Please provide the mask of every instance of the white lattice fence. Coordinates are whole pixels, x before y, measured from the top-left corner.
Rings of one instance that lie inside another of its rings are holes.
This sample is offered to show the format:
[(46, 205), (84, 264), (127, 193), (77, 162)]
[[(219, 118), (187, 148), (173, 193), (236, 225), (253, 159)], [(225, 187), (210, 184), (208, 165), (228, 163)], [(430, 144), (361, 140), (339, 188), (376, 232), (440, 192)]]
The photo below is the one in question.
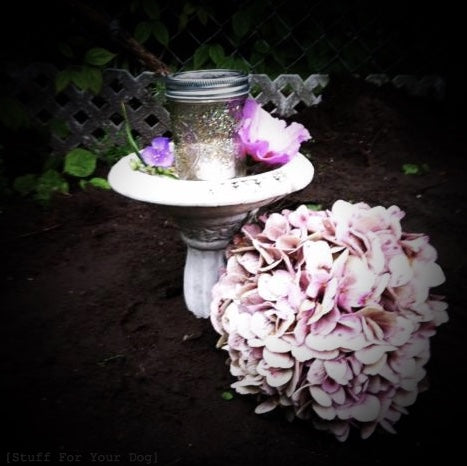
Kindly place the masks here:
[(311, 75), (304, 81), (299, 75), (293, 74), (289, 74), (279, 75), (276, 79), (272, 80), (265, 74), (255, 74), (251, 76), (251, 83), (254, 89), (256, 85), (261, 91), (255, 97), (261, 105), (266, 105), (270, 103), (274, 106), (274, 113), (284, 117), (288, 117), (296, 113), (295, 107), (302, 102), (307, 106), (317, 105), (321, 100), (321, 96), (317, 94), (328, 84), (329, 80), (328, 75), (322, 74), (315, 74)]
[(144, 140), (148, 140), (155, 135), (163, 134), (169, 126), (168, 112), (157, 101), (154, 95), (155, 81), (153, 73), (144, 72), (135, 77), (131, 75), (125, 70), (105, 70), (104, 75), (104, 85), (99, 95), (95, 96), (71, 86), (61, 93), (56, 95), (54, 88), (54, 78), (57, 72), (55, 66), (42, 64), (11, 72), (16, 81), (15, 94), (30, 111), (33, 119), (42, 124), (47, 124), (53, 119), (64, 120), (70, 131), (66, 138), (62, 139), (56, 134), (51, 134), (51, 145), (54, 152), (62, 153), (76, 146), (92, 148), (111, 143), (121, 143), (124, 138), (122, 109), (120, 104), (125, 103), (129, 120), (136, 133)]
[[(11, 91), (30, 111), (32, 119), (43, 125), (49, 124), (53, 118), (65, 122), (70, 130), (68, 135), (64, 139), (52, 133), (50, 144), (54, 153), (62, 154), (74, 147), (81, 146), (92, 149), (125, 142), (124, 124), (121, 105), (125, 103), (131, 127), (146, 145), (154, 137), (170, 131), (169, 115), (157, 93), (159, 79), (152, 72), (144, 72), (137, 76), (133, 76), (125, 70), (109, 69), (104, 71), (104, 84), (101, 93), (97, 96), (79, 90), (72, 86), (57, 95), (54, 88), (54, 81), (57, 70), (53, 65), (43, 64), (34, 64), (26, 68), (8, 70), (15, 83), (15, 87)], [(251, 74), (252, 93), (261, 104), (271, 106), (271, 111), (282, 117), (288, 117), (296, 113), (296, 107), (302, 104), (309, 106), (318, 104), (321, 100), (319, 92), (328, 84), (329, 76), (324, 74), (313, 74), (304, 80), (297, 74), (283, 74), (272, 80), (266, 74)], [(430, 89), (439, 94), (444, 92), (444, 81), (438, 77), (417, 79), (412, 76), (397, 76), (391, 80), (398, 87), (406, 87), (408, 91), (420, 94), (420, 89), (426, 93)], [(372, 82), (383, 84), (390, 80), (383, 75), (373, 75)]]

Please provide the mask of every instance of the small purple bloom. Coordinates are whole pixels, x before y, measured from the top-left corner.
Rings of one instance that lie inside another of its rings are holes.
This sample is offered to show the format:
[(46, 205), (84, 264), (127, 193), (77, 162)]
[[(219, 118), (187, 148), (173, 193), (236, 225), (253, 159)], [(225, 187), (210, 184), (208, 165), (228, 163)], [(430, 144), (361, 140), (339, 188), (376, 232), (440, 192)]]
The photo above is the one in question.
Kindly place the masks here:
[(152, 140), (151, 145), (144, 148), (141, 152), (141, 156), (145, 164), (149, 166), (162, 167), (166, 168), (172, 166), (174, 162), (174, 156), (173, 145), (170, 140), (170, 138), (164, 137), (157, 137)]
[(292, 159), (298, 152), (302, 142), (311, 139), (309, 132), (304, 126), (296, 122), (292, 122), (288, 127), (284, 120), (273, 117), (258, 104), (255, 99), (249, 98), (246, 102), (243, 109), (243, 118), (241, 126), (238, 133), (242, 146), (243, 153), (249, 155), (256, 161), (271, 165), (281, 165), (286, 163)]

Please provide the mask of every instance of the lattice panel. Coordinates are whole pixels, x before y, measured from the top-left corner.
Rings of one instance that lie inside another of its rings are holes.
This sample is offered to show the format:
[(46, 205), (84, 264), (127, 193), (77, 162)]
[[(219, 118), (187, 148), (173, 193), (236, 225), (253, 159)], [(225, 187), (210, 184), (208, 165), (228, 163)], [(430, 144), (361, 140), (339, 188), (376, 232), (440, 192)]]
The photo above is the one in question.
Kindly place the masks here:
[(265, 74), (256, 74), (251, 76), (251, 82), (253, 87), (258, 86), (261, 90), (255, 97), (257, 101), (263, 105), (271, 103), (274, 105), (273, 112), (281, 116), (288, 117), (296, 113), (295, 107), (302, 102), (307, 106), (317, 105), (321, 100), (321, 96), (316, 94), (320, 91), (329, 83), (329, 75), (319, 74), (310, 75), (305, 81), (298, 75), (294, 74), (286, 74), (278, 76), (276, 79), (272, 80)]
[(147, 142), (157, 135), (161, 135), (169, 129), (169, 113), (155, 98), (155, 86), (157, 80), (152, 72), (144, 72), (137, 76), (132, 76), (125, 70), (105, 70), (103, 90), (96, 96), (88, 92), (84, 92), (70, 86), (60, 94), (55, 94), (54, 79), (57, 72), (56, 67), (45, 64), (39, 65), (30, 65), (27, 69), (15, 70), (9, 73), (15, 78), (16, 84), (14, 92), (16, 96), (30, 111), (33, 119), (42, 124), (47, 124), (53, 119), (65, 121), (71, 132), (64, 140), (52, 133), (51, 145), (55, 153), (63, 153), (78, 145), (92, 149), (105, 145), (122, 143), (125, 139), (123, 118), (121, 104), (125, 104), (130, 124), (136, 136)]
[[(162, 135), (170, 131), (169, 113), (156, 96), (156, 84), (158, 80), (152, 72), (144, 72), (134, 77), (125, 70), (109, 69), (104, 71), (104, 84), (101, 93), (96, 96), (90, 93), (77, 90), (74, 86), (69, 86), (63, 93), (55, 94), (54, 81), (57, 71), (53, 65), (43, 64), (35, 64), (21, 69), (9, 69), (9, 75), (15, 80), (15, 88), (10, 91), (30, 110), (32, 118), (40, 124), (48, 124), (53, 119), (65, 121), (71, 132), (64, 140), (52, 133), (51, 146), (54, 153), (63, 154), (75, 147), (80, 146), (92, 149), (123, 143), (126, 139), (121, 104), (125, 103), (130, 124), (136, 136), (140, 137), (143, 144), (148, 144), (152, 138)], [(329, 76), (324, 74), (313, 74), (304, 80), (298, 74), (283, 74), (272, 80), (265, 74), (251, 74), (252, 94), (262, 105), (272, 107), (272, 112), (281, 117), (288, 117), (297, 112), (297, 106), (302, 105), (308, 106), (317, 105), (321, 100), (319, 93), (329, 82)], [(433, 94), (438, 98), (442, 98), (444, 91), (444, 80), (436, 76), (418, 79), (412, 76), (400, 75), (391, 79), (385, 75), (369, 75), (367, 80), (380, 85), (390, 82), (397, 87), (401, 87), (413, 94), (422, 95)]]
[[(9, 73), (16, 81), (15, 94), (30, 110), (32, 117), (41, 124), (47, 124), (53, 119), (65, 121), (71, 133), (64, 139), (52, 134), (51, 145), (55, 153), (64, 153), (74, 147), (81, 146), (92, 149), (111, 144), (120, 144), (125, 140), (124, 125), (121, 103), (125, 103), (130, 123), (135, 135), (140, 137), (144, 143), (148, 143), (154, 137), (170, 131), (170, 124), (168, 111), (155, 96), (157, 78), (150, 72), (145, 72), (137, 76), (132, 76), (125, 70), (110, 69), (104, 71), (104, 84), (101, 93), (97, 96), (78, 90), (73, 86), (69, 86), (63, 93), (55, 94), (54, 81), (57, 71), (54, 66), (45, 64), (36, 64), (20, 70), (13, 70)], [(323, 88), (328, 82), (327, 75), (312, 75), (304, 81), (297, 75), (282, 75), (273, 80), (266, 75), (252, 75), (252, 85), (260, 91), (256, 97), (261, 104), (272, 103), (275, 113), (281, 116), (289, 116), (295, 113), (295, 107), (302, 102), (307, 106), (319, 103), (320, 97), (313, 92), (318, 88)]]

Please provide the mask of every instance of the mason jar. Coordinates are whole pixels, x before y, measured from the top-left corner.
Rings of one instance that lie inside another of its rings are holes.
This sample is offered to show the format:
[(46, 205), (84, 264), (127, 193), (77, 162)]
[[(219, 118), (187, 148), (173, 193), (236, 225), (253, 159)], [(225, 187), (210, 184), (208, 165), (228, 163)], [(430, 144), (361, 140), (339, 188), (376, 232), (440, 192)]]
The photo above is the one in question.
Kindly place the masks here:
[(171, 122), (175, 156), (175, 166), (178, 177), (185, 180), (218, 180), (229, 179), (244, 175), (246, 171), (246, 163), (240, 149), (240, 144), (237, 134), (242, 116), (243, 105), (249, 93), (250, 88), (248, 75), (240, 71), (220, 69), (179, 72), (169, 75), (166, 80), (166, 98)]

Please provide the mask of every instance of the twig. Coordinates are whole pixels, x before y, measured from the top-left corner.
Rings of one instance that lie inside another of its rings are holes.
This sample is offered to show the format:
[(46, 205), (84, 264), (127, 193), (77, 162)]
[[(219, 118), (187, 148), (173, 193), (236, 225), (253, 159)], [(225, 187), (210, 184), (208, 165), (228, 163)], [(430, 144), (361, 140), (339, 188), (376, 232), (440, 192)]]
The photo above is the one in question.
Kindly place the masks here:
[(45, 227), (40, 230), (38, 230), (30, 232), (25, 233), (18, 236), (20, 238), (26, 238), (32, 236), (38, 235), (58, 228), (62, 226), (64, 224), (60, 223), (62, 224), (57, 224), (47, 227)]

